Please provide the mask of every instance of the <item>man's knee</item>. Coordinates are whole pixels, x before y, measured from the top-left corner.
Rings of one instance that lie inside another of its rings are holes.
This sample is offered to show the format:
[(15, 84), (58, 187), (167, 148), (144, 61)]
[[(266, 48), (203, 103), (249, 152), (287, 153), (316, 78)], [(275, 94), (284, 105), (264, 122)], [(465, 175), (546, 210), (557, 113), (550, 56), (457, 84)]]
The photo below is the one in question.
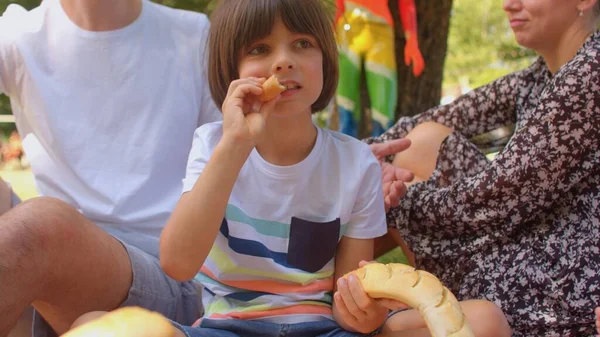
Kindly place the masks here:
[(5, 213), (7, 211), (12, 207), (12, 190), (8, 184), (7, 182), (0, 178), (0, 215)]
[(0, 259), (7, 261), (13, 260), (13, 264), (23, 269), (27, 269), (27, 266), (35, 265), (36, 268), (43, 268), (45, 259), (51, 257), (56, 250), (65, 248), (65, 243), (74, 238), (79, 229), (75, 223), (80, 219), (81, 215), (74, 209), (67, 204), (57, 199), (46, 197), (40, 197), (29, 200), (18, 205), (2, 216), (0, 220)]

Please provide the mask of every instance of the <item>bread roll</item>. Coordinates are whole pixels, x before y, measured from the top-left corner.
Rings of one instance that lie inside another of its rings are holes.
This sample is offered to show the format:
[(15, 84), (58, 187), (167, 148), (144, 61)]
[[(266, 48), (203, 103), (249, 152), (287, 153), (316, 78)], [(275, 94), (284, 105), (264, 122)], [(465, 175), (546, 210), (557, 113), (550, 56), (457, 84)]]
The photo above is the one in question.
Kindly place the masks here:
[(175, 337), (175, 329), (171, 322), (158, 313), (149, 311), (139, 307), (124, 307), (108, 313), (97, 319), (79, 326), (74, 329), (67, 332), (61, 337)]
[(454, 295), (433, 275), (427, 272), (418, 270), (408, 265), (393, 263), (388, 264), (372, 263), (344, 275), (345, 279), (351, 274), (357, 275), (365, 292), (372, 298), (386, 298), (400, 301), (419, 311), (433, 337), (473, 337), (474, 335), (468, 324), (460, 306)]
[(270, 76), (262, 85), (263, 89), (263, 93), (258, 97), (261, 102), (265, 102), (269, 101), (273, 99), (287, 88), (280, 84), (277, 79), (274, 75)]

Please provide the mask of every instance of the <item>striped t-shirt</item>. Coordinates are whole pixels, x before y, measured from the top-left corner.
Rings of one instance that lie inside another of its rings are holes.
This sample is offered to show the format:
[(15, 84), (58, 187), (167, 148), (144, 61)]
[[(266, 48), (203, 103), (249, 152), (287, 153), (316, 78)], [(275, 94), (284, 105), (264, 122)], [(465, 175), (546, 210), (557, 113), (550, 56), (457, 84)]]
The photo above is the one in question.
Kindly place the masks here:
[[(373, 238), (385, 234), (386, 227), (381, 184), (381, 168), (367, 145), (353, 138), (333, 131), (318, 129), (317, 141), (311, 153), (300, 163), (290, 166), (275, 166), (263, 160), (254, 149), (241, 170), (230, 197), (221, 227), (210, 253), (195, 279), (203, 284), (202, 298), (206, 317), (216, 319), (257, 319), (280, 323), (295, 323), (332, 318), (332, 294), (334, 282), (334, 257), (337, 243), (342, 236), (357, 238)], [(191, 190), (222, 135), (222, 122), (205, 124), (196, 131), (184, 183), (184, 192)]]

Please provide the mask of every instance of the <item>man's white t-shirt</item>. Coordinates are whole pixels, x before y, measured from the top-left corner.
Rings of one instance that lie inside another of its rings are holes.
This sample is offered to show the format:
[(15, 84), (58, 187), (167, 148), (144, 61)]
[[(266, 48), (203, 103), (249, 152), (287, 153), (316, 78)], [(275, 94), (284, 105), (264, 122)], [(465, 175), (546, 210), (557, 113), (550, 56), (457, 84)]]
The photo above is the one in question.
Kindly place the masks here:
[(144, 0), (141, 15), (131, 24), (116, 31), (94, 32), (82, 30), (67, 17), (58, 0), (44, 0), (39, 7), (28, 12), (12, 4), (0, 19), (0, 93), (8, 94), (27, 158), (30, 162), (40, 194), (64, 200), (113, 235), (154, 255), (158, 255), (158, 238), (165, 223), (179, 198), (194, 130), (204, 123), (219, 120), (221, 116), (210, 95), (205, 74), (205, 59), (209, 22), (204, 14), (173, 9)]
[[(381, 167), (367, 145), (349, 136), (336, 132), (317, 128), (318, 133), (314, 148), (304, 160), (292, 166), (276, 166), (265, 161), (255, 149), (244, 164), (234, 185), (220, 229), (212, 249), (196, 279), (203, 285), (202, 299), (206, 317), (217, 319), (257, 319), (280, 323), (294, 323), (333, 318), (331, 308), (334, 277), (334, 259), (338, 241), (343, 236), (361, 239), (369, 239), (384, 235), (387, 229), (381, 183)], [(222, 136), (222, 121), (203, 125), (196, 132), (189, 158), (183, 192), (191, 190)]]

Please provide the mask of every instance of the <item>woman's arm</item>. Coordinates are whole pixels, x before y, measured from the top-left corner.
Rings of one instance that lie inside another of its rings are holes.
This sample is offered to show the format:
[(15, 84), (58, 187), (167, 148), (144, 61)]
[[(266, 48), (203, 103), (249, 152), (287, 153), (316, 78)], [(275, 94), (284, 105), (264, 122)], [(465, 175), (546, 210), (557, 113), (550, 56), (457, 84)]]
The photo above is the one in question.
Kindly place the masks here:
[(519, 92), (519, 88), (526, 82), (532, 82), (537, 70), (541, 65), (540, 60), (528, 68), (521, 71), (510, 74), (461, 96), (451, 103), (441, 106), (435, 107), (413, 117), (403, 117), (393, 126), (381, 136), (365, 139), (367, 143), (379, 143), (404, 137), (417, 125), (421, 123), (431, 121), (445, 125), (469, 138), (515, 122), (516, 118), (515, 105)]
[[(476, 175), (462, 179), (447, 187), (440, 188), (426, 182), (413, 185), (398, 207), (391, 209), (388, 219), (400, 229), (415, 251), (424, 250), (428, 238), (439, 240), (472, 240), (472, 238), (486, 236), (491, 239), (505, 237), (551, 209), (560, 198), (575, 185), (586, 179), (593, 170), (591, 166), (596, 162), (600, 145), (600, 90), (592, 90), (598, 83), (584, 83), (579, 86), (572, 84), (583, 81), (575, 69), (571, 74), (564, 73), (552, 83), (540, 98), (537, 105), (526, 124), (519, 128), (507, 146), (488, 167)], [(484, 239), (468, 245), (469, 249), (479, 249), (478, 245), (485, 245)]]

